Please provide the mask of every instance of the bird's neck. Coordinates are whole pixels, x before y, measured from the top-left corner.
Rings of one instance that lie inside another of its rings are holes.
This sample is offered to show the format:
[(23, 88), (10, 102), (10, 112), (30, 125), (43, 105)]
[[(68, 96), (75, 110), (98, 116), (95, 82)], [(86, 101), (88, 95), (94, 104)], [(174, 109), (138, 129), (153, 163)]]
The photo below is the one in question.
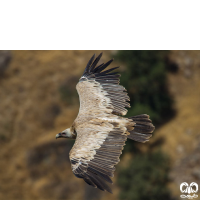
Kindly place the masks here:
[(77, 133), (73, 125), (70, 127), (70, 134), (72, 139), (76, 139)]

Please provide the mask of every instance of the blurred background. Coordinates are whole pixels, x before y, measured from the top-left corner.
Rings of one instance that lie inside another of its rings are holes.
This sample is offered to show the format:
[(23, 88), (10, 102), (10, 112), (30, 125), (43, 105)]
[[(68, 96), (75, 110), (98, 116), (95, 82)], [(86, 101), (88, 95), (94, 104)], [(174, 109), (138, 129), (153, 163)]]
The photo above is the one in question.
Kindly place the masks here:
[(74, 142), (73, 140), (55, 139), (55, 135), (70, 126), (76, 117), (79, 109), (79, 101), (75, 87), (89, 59), (94, 53), (98, 54), (102, 51), (0, 51), (0, 199), (41, 200), (47, 199), (94, 200), (118, 200), (160, 200), (181, 199), (180, 184), (184, 182), (195, 182), (200, 184), (200, 51), (103, 51), (103, 56), (100, 62), (105, 62), (114, 57), (115, 59), (111, 67), (120, 66), (119, 70), (122, 76), (121, 83), (128, 91), (131, 101), (131, 108), (126, 116), (130, 116), (144, 113), (149, 114), (156, 128), (153, 136), (148, 143), (143, 144), (132, 141), (127, 141), (120, 163), (116, 166), (115, 176), (112, 184), (113, 194), (103, 192), (89, 186), (82, 180), (75, 177), (72, 172), (69, 160), (69, 152)]

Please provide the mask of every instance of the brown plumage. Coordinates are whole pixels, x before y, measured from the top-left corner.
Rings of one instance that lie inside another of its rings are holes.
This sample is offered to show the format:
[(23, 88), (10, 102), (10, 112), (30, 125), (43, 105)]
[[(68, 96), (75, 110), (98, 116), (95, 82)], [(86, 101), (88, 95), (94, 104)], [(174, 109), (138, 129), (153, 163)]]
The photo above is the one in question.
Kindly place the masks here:
[(148, 115), (144, 114), (128, 118), (121, 117), (126, 115), (127, 111), (126, 107), (130, 107), (129, 101), (130, 99), (126, 92), (125, 88), (119, 84), (119, 79), (120, 75), (116, 72), (111, 72), (118, 67), (107, 70), (104, 69), (114, 60), (111, 60), (104, 64), (96, 66), (102, 56), (102, 52), (96, 59), (94, 54), (89, 61), (82, 76), (79, 81), (76, 87), (79, 95), (80, 103), (80, 107), (78, 115), (71, 128), (67, 129), (56, 135), (56, 138), (60, 137), (71, 138), (77, 138), (74, 145), (70, 152), (70, 159), (72, 167), (72, 170), (76, 177), (83, 178), (85, 182), (92, 186), (104, 191), (112, 192), (110, 188), (105, 182), (112, 183), (111, 177), (114, 177), (115, 166), (120, 161), (119, 157), (121, 154), (127, 138), (140, 142), (144, 142), (148, 141), (154, 129), (154, 127)]

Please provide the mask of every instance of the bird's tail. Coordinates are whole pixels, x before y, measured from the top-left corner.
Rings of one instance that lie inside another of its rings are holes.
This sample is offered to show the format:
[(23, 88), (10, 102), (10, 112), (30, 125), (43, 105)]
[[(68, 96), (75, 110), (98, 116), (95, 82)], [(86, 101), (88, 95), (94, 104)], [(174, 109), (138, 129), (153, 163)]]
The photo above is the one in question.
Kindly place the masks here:
[(135, 124), (133, 129), (127, 132), (131, 133), (128, 136), (128, 138), (136, 141), (144, 143), (144, 142), (149, 141), (149, 139), (152, 135), (151, 133), (153, 132), (155, 128), (151, 120), (150, 120), (148, 115), (144, 114), (140, 115), (129, 117)]

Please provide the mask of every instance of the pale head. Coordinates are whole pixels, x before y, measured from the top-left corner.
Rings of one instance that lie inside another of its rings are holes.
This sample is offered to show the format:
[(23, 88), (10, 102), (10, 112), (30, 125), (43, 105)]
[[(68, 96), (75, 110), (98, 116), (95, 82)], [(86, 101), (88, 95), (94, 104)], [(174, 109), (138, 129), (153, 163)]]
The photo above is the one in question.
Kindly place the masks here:
[(76, 137), (76, 135), (72, 132), (70, 128), (69, 128), (67, 129), (66, 129), (56, 135), (56, 139), (59, 138), (68, 138), (75, 139)]

